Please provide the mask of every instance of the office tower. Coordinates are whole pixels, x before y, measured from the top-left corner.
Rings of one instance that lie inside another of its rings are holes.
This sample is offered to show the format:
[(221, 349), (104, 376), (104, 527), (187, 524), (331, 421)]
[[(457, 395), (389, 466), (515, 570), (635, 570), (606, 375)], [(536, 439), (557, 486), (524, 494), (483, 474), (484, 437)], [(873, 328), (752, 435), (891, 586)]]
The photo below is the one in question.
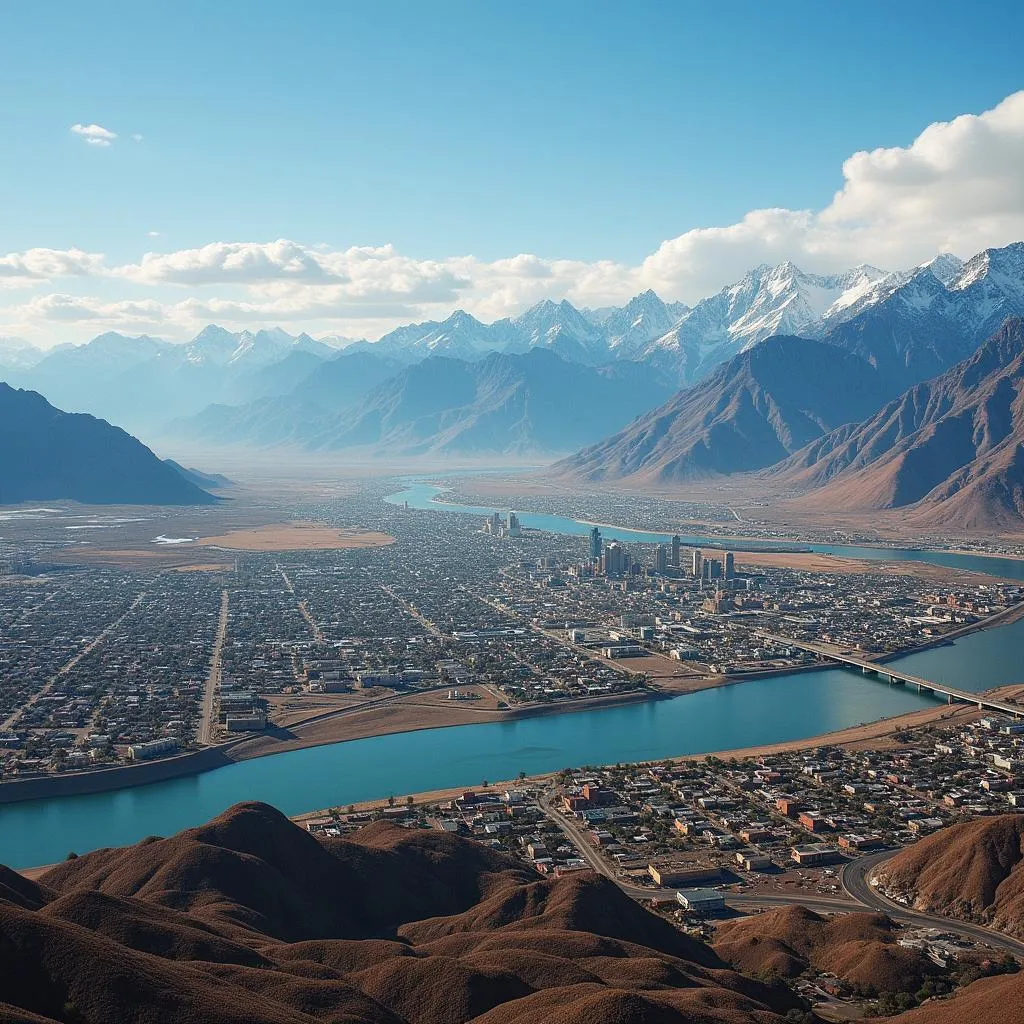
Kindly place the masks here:
[(592, 559), (596, 560), (601, 558), (602, 552), (602, 537), (598, 527), (594, 526), (590, 532), (590, 554)]
[(663, 574), (666, 570), (668, 562), (667, 546), (663, 544), (658, 546), (656, 554), (655, 568), (658, 573)]
[(521, 534), (521, 527), (517, 515), (514, 511), (510, 511), (508, 518), (508, 535), (511, 537), (519, 537)]
[(618, 541), (612, 541), (604, 546), (602, 566), (606, 575), (612, 577), (622, 576), (627, 568), (628, 552)]
[(671, 544), (671, 563), (674, 568), (679, 568), (681, 564), (680, 557), (681, 538), (678, 535), (674, 535)]
[(702, 552), (698, 549), (693, 551), (692, 558), (692, 574), (694, 578), (702, 578)]
[(708, 563), (709, 567), (709, 571), (708, 578), (712, 580), (717, 580), (722, 578), (722, 562), (718, 559), (710, 559)]
[(735, 578), (735, 569), (734, 554), (731, 552), (727, 552), (725, 556), (725, 580), (731, 580)]

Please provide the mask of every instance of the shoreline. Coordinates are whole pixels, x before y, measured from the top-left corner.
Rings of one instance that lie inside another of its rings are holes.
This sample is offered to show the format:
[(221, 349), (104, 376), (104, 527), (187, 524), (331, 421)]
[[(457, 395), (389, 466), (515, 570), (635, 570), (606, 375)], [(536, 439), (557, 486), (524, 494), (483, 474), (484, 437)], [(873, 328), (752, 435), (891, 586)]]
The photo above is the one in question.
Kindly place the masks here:
[[(356, 727), (344, 735), (345, 730), (275, 742), (271, 733), (238, 736), (218, 744), (160, 760), (59, 775), (50, 775), (0, 782), (0, 805), (123, 790), (195, 775), (251, 760), (300, 750), (382, 736), (599, 710), (623, 705), (668, 700), (716, 688), (739, 685), (756, 680), (820, 670), (830, 667), (826, 661), (803, 665), (755, 670), (741, 674), (705, 676), (673, 683), (668, 679), (649, 688), (571, 701), (513, 707), (506, 710), (436, 706), (436, 717), (432, 720), (422, 712), (435, 710), (435, 706), (414, 703), (421, 693), (402, 694), (400, 698), (373, 701), (365, 707), (349, 706), (319, 713), (285, 727), (288, 731), (334, 724), (337, 719), (356, 720)], [(1024, 602), (910, 648), (892, 652), (876, 659), (881, 667), (893, 660), (949, 643), (973, 633), (1010, 624), (1024, 618)], [(399, 720), (387, 726), (360, 732), (358, 718), (376, 713), (392, 716), (397, 708)], [(905, 716), (878, 719), (859, 728), (873, 727)], [(413, 711), (401, 722), (402, 710)], [(793, 742), (809, 744), (813, 737)], [(1000, 688), (993, 688), (978, 694), (997, 692)], [(680, 760), (690, 759), (690, 755), (677, 755)]]
[[(903, 544), (894, 540), (850, 540), (838, 542), (820, 541), (803, 541), (796, 539), (769, 540), (733, 534), (714, 534), (715, 523), (692, 521), (686, 524), (685, 529), (701, 529), (709, 532), (707, 547), (732, 542), (762, 544), (803, 545), (801, 552), (783, 551), (773, 553), (815, 553), (808, 545), (819, 544), (830, 547), (871, 547), (895, 551), (912, 551), (927, 554), (945, 554), (1006, 560), (1024, 563), (1024, 555), (1017, 555), (973, 550), (957, 546), (944, 547), (924, 546), (915, 546), (910, 542)], [(584, 526), (596, 526), (603, 529), (660, 536), (670, 540), (673, 532), (580, 519), (555, 513), (526, 509), (523, 514), (548, 515), (569, 520)], [(434, 496), (430, 500), (431, 504), (452, 509), (473, 507), (462, 501), (443, 501)], [(452, 488), (444, 488), (435, 483), (429, 485), (439, 487), (439, 492), (458, 493)], [(467, 495), (475, 500), (487, 496)], [(474, 507), (489, 508), (486, 504)], [(425, 478), (418, 483), (429, 483)], [(962, 539), (955, 544), (964, 544)], [(394, 496), (389, 494), (385, 500)]]
[[(894, 737), (905, 730), (970, 722), (984, 713), (976, 707), (966, 704), (940, 704), (932, 708), (925, 708), (799, 739), (712, 752), (679, 755), (629, 762), (636, 766), (686, 763), (713, 757), (725, 760), (741, 760), (830, 746), (854, 749), (885, 749), (899, 742)], [(551, 771), (507, 780), (490, 782), (486, 787), (470, 784), (409, 794), (414, 807), (454, 798), (471, 789), (482, 792), (492, 792), (511, 787), (542, 785), (559, 773)], [(329, 806), (292, 815), (289, 819), (298, 824), (330, 815), (336, 807)], [(389, 806), (387, 796), (351, 803), (355, 812), (378, 810)], [(1011, 684), (984, 691), (991, 695), (998, 694), (1004, 697), (1021, 696), (1024, 692), (1024, 684)], [(18, 869), (18, 873), (29, 878), (36, 878), (54, 865), (50, 864)]]

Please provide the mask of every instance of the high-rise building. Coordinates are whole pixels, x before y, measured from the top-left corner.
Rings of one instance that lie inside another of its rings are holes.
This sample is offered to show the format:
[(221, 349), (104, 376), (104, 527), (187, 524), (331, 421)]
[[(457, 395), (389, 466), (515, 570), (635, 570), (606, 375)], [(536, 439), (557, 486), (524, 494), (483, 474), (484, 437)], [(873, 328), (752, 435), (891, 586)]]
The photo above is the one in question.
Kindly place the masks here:
[(666, 571), (668, 562), (668, 554), (666, 545), (662, 544), (657, 547), (655, 567), (657, 572), (662, 574)]
[(698, 549), (694, 549), (692, 556), (692, 574), (694, 578), (698, 579), (702, 578), (702, 552)]
[(681, 564), (680, 560), (681, 556), (680, 550), (681, 546), (681, 539), (679, 535), (675, 535), (672, 537), (671, 548), (671, 563), (674, 568), (679, 568)]
[(514, 511), (510, 511), (508, 517), (508, 535), (513, 538), (521, 536), (521, 527), (517, 515)]
[(597, 560), (601, 558), (602, 554), (602, 536), (598, 527), (594, 526), (590, 532), (590, 554), (592, 559)]
[(617, 541), (612, 541), (605, 545), (602, 558), (602, 567), (606, 575), (610, 577), (618, 577), (623, 575), (628, 571), (629, 557), (627, 550)]
[(707, 563), (709, 567), (708, 578), (711, 580), (718, 580), (722, 578), (723, 567), (721, 560), (712, 558)]
[(725, 580), (733, 580), (735, 577), (735, 567), (734, 554), (728, 551), (725, 555)]

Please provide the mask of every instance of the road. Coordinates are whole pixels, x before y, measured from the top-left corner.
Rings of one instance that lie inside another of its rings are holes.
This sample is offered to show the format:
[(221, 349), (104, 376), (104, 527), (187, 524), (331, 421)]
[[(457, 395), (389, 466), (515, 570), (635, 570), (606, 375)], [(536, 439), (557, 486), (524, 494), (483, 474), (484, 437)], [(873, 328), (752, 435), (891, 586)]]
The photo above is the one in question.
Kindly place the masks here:
[(390, 598), (396, 602), (413, 618), (418, 622), (430, 633), (435, 636), (440, 636), (442, 635), (436, 624), (424, 616), (407, 601), (393, 591), (393, 589), (383, 584), (379, 584), (381, 590), (387, 594)]
[(85, 657), (100, 645), (109, 634), (119, 626), (142, 601), (146, 595), (146, 591), (138, 594), (126, 611), (107, 626), (67, 662), (52, 676), (47, 681), (41, 689), (34, 694), (6, 719), (0, 725), (0, 731), (6, 731), (14, 727), (22, 714), (50, 692), (58, 681), (69, 672)]
[[(870, 911), (881, 912), (898, 921), (917, 927), (950, 931), (1024, 958), (1024, 942), (976, 924), (910, 910), (878, 894), (867, 882), (876, 865), (896, 854), (899, 850), (888, 850), (877, 854), (868, 855), (846, 864), (841, 873), (841, 883), (847, 898), (805, 894), (762, 894), (724, 893), (727, 905), (738, 910), (800, 905), (825, 913), (842, 913)], [(545, 814), (579, 850), (581, 856), (591, 868), (613, 881), (628, 895), (638, 900), (669, 896), (674, 890), (630, 885), (622, 882), (600, 854), (585, 837), (582, 830), (571, 819), (555, 810), (547, 797), (540, 797), (539, 806)]]
[(900, 850), (888, 850), (875, 854), (867, 855), (845, 865), (841, 874), (841, 880), (844, 890), (856, 901), (869, 909), (884, 913), (897, 920), (919, 927), (929, 927), (957, 933), (1019, 956), (1024, 956), (1024, 942), (980, 925), (911, 910), (883, 896), (868, 883), (871, 875), (878, 865), (897, 854)]
[(202, 710), (202, 721), (199, 740), (201, 744), (207, 746), (212, 744), (215, 723), (214, 712), (214, 703), (221, 676), (222, 649), (226, 638), (229, 614), (229, 592), (223, 589), (221, 597), (221, 605), (219, 621), (208, 675), (205, 683)]
[(278, 564), (277, 568), (290, 595), (296, 599), (297, 608), (307, 623), (313, 635), (315, 641), (319, 644), (323, 643), (325, 639), (322, 629), (309, 610), (307, 603), (304, 599), (299, 599), (296, 593), (292, 582), (282, 567)]

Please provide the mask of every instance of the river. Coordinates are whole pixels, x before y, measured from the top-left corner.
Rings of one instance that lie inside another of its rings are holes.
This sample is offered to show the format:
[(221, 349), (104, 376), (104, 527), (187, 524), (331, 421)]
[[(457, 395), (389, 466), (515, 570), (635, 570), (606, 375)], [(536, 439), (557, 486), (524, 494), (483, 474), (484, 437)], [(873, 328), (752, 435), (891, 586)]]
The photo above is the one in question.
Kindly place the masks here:
[[(935, 698), (844, 669), (824, 669), (760, 679), (674, 698), (582, 712), (382, 736), (283, 753), (239, 763), (199, 775), (112, 792), (55, 798), (0, 806), (0, 863), (21, 867), (50, 863), (97, 847), (130, 843), (151, 834), (164, 835), (205, 821), (239, 800), (262, 799), (289, 814), (394, 795), (464, 785), (581, 765), (651, 759), (798, 739), (934, 705)], [(1020, 651), (1024, 645), (1023, 620), (1011, 625), (971, 634), (950, 645), (908, 655), (894, 662), (906, 671), (973, 691), (1021, 680)], [(856, 557), (932, 561), (1024, 580), (1024, 563), (1015, 560), (919, 551), (816, 545), (815, 550)], [(587, 532), (586, 523), (525, 512), (520, 518), (526, 526), (576, 534)], [(419, 484), (389, 499), (400, 504), (412, 495), (436, 510), (482, 515), (493, 510), (428, 504), (436, 489)], [(625, 540), (658, 541), (663, 535), (610, 529)], [(684, 538), (685, 543), (707, 544), (712, 538)]]

